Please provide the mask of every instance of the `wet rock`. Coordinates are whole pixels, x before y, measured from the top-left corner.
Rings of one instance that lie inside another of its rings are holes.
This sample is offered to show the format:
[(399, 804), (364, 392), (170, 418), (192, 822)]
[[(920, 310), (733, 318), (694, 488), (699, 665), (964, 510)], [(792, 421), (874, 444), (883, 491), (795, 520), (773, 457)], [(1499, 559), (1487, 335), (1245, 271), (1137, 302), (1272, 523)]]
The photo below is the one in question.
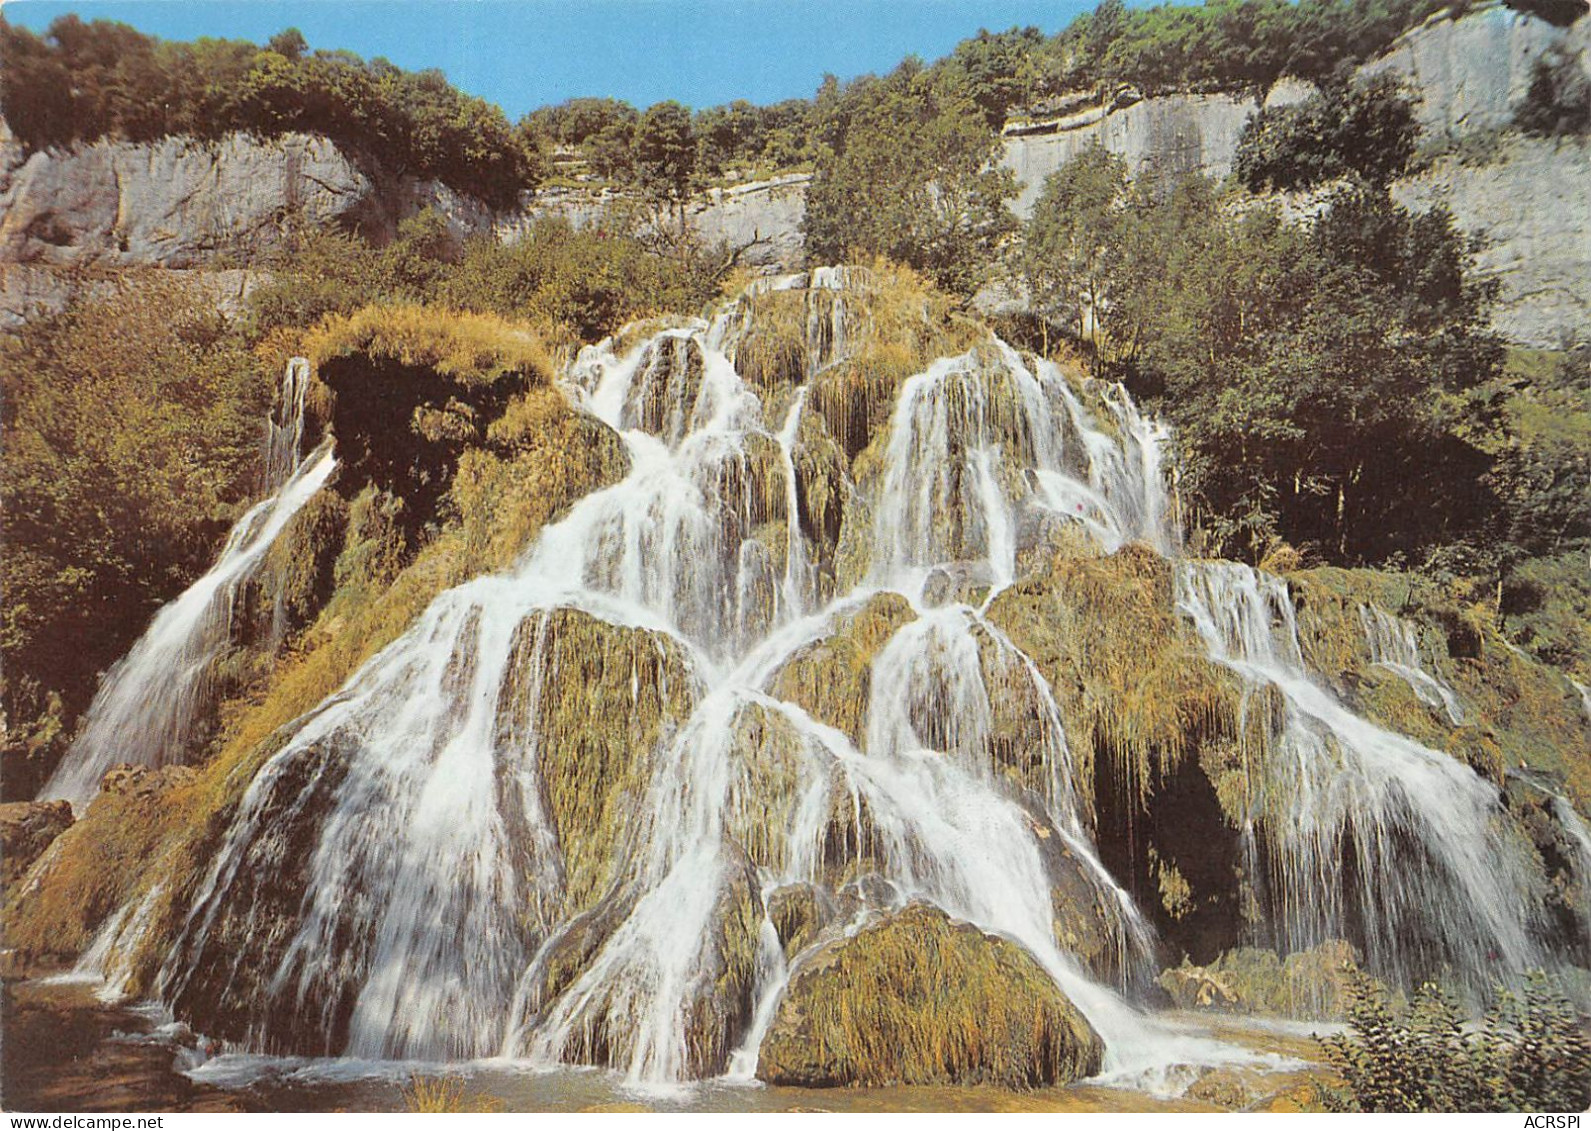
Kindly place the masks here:
[[(763, 920), (754, 870), (744, 856), (726, 845), (728, 859), (682, 1004), (679, 1020), (684, 1043), (684, 1062), (679, 1069), (691, 1079), (721, 1075), (751, 1020), (758, 939)], [(599, 984), (574, 982), (569, 993), (550, 1016), (565, 1034), (558, 1053), (565, 1061), (624, 1069), (633, 1066), (655, 983), (657, 955), (633, 937)], [(618, 945), (616, 938), (603, 953)]]
[(54, 840), (74, 822), (71, 805), (65, 801), (0, 803), (0, 883), (8, 894)]
[(825, 890), (809, 883), (785, 885), (769, 894), (766, 901), (767, 914), (776, 931), (787, 957), (794, 957), (814, 941), (827, 925), (835, 920), (840, 910), (840, 903)]
[(797, 971), (761, 1051), (757, 1076), (768, 1083), (807, 1086), (861, 1086), (903, 1084), (988, 1084), (1012, 1088), (1032, 1088), (1067, 1082), (1096, 1072), (1104, 1045), (1083, 1016), (1021, 947), (960, 922), (925, 904), (914, 904), (851, 937), (825, 946)]
[(9, 892), (5, 918), (6, 942), (18, 951), (17, 961), (24, 964), (73, 959), (85, 948), (105, 921), (141, 891), (148, 863), (157, 858), (168, 835), (188, 817), (183, 799), (197, 775), (190, 767), (174, 766), (158, 769), (122, 764), (105, 773), (100, 790), (81, 817), (52, 838), (19, 884)]
[(1259, 948), (1236, 948), (1221, 955), (1216, 961), (1201, 967), (1186, 961), (1179, 967), (1163, 970), (1157, 982), (1179, 1009), (1218, 1010), (1303, 1019), (1336, 1019), (1346, 1015), (1349, 980), (1359, 966), (1353, 946), (1341, 940), (1331, 940), (1309, 949), (1282, 957), (1273, 951)]
[(634, 836), (658, 749), (671, 738), (694, 704), (697, 689), (687, 658), (675, 640), (664, 634), (611, 625), (587, 613), (569, 607), (533, 614), (519, 627), (500, 702), (498, 726), (514, 748), (537, 751), (544, 799), (563, 859), (566, 913), (582, 912), (613, 883), (626, 846)]

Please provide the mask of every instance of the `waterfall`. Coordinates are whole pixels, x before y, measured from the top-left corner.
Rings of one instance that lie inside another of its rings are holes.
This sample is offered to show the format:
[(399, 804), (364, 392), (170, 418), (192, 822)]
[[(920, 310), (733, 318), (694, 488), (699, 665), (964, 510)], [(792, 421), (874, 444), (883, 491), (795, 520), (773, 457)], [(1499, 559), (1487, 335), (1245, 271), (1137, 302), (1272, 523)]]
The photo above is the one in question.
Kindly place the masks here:
[[(526, 1056), (545, 1063), (598, 1060), (645, 1084), (755, 1068), (756, 1044), (800, 955), (774, 957), (765, 903), (781, 886), (825, 883), (833, 842), (850, 844), (860, 901), (847, 929), (914, 897), (1023, 943), (1106, 1037), (1110, 1071), (1128, 1071), (1192, 1052), (1094, 980), (1053, 938), (1051, 860), (1040, 839), (1053, 833), (1113, 913), (1124, 967), (1147, 952), (1149, 928), (1101, 863), (1078, 805), (1060, 711), (1036, 666), (968, 604), (924, 608), (875, 658), (866, 733), (859, 745), (771, 691), (780, 668), (883, 590), (917, 596), (930, 569), (961, 562), (999, 586), (1013, 578), (1016, 526), (1031, 513), (1100, 533), (1113, 545), (1144, 532), (1164, 513), (1155, 454), (1118, 445), (1048, 363), (1029, 363), (998, 341), (930, 368), (901, 389), (873, 527), (874, 570), (851, 591), (813, 610), (797, 478), (804, 387), (776, 431), (729, 358), (745, 322), (731, 312), (659, 334), (620, 356), (610, 344), (584, 349), (565, 379), (573, 398), (620, 434), (631, 461), (627, 478), (580, 501), (508, 572), (454, 588), (292, 732), (249, 787), (158, 980), (163, 996), (178, 1003), (210, 1001), (223, 983), (247, 1014), (248, 1042), (262, 1048), (301, 1046), (365, 1057)], [(635, 631), (662, 652), (624, 693), (637, 699), (666, 670), (690, 711), (638, 755), (649, 770), (604, 895), (577, 908), (570, 879), (578, 865), (550, 815), (542, 700), (565, 694), (548, 637), (573, 610), (603, 631)], [(779, 737), (789, 802), (782, 824), (750, 826), (769, 842), (738, 847), (760, 787), (742, 736), (749, 725)], [(816, 271), (808, 280), (808, 355), (827, 362), (849, 349), (848, 274)], [(993, 704), (1016, 695), (1039, 747), (1019, 752), (1034, 776), (1032, 793), (1012, 788), (1007, 765), (1018, 753)], [(572, 983), (549, 981), (562, 949), (601, 922), (601, 941)], [(735, 970), (737, 946), (750, 952), (734, 1003), (715, 996), (713, 971)], [(751, 906), (757, 924), (743, 944), (725, 936), (725, 907)], [(287, 844), (299, 845), (291, 893), (267, 891)], [(935, 534), (936, 512), (969, 515), (956, 539)], [(246, 962), (264, 967), (252, 992), (224, 973)], [(758, 541), (768, 525), (783, 526), (783, 548)], [(272, 917), (285, 906), (291, 923), (284, 943)]]
[[(1576, 866), (1583, 886), (1591, 888), (1591, 831), (1567, 799), (1559, 795), (1552, 795), (1552, 808), (1555, 817), (1572, 842), (1576, 856)], [(1587, 906), (1584, 915), (1588, 938), (1591, 938), (1591, 906)]]
[(196, 721), (209, 701), (213, 663), (231, 638), (236, 600), (281, 531), (305, 503), (327, 482), (336, 465), (329, 443), (300, 459), (304, 430), (303, 409), (309, 369), (301, 357), (288, 363), (277, 404), (268, 423), (267, 466), (274, 492), (249, 509), (232, 528), (215, 564), (173, 601), (162, 608), (134, 647), (107, 672), (70, 749), (39, 795), (41, 799), (67, 799), (80, 811), (97, 792), (101, 778), (114, 764), (131, 763), (154, 767), (184, 761)]
[(1359, 615), (1373, 663), (1398, 675), (1410, 688), (1421, 702), (1429, 706), (1441, 708), (1450, 722), (1456, 727), (1464, 722), (1464, 715), (1455, 692), (1448, 684), (1424, 670), (1421, 663), (1418, 639), (1415, 626), (1371, 604), (1359, 606)]
[(267, 491), (275, 491), (290, 478), (302, 460), (305, 431), (305, 403), (310, 381), (310, 366), (307, 358), (293, 357), (287, 364), (275, 404), (268, 418), (265, 469)]
[[(618, 434), (630, 461), (624, 479), (586, 496), (541, 532), (509, 571), (453, 587), (316, 709), (291, 724), (245, 792), (196, 890), (156, 981), (162, 999), (256, 1050), (413, 1059), (511, 1057), (546, 1065), (594, 1062), (649, 1086), (716, 1075), (749, 1078), (787, 985), (819, 948), (918, 898), (1023, 946), (1104, 1037), (1106, 1078), (1167, 1079), (1173, 1066), (1238, 1055), (1165, 1027), (1130, 1007), (1104, 973), (1056, 943), (1055, 900), (1065, 878), (1092, 890), (1124, 968), (1146, 957), (1153, 939), (1143, 916), (1099, 859), (1054, 688), (989, 615), (994, 595), (1018, 583), (1023, 552), (1080, 532), (1106, 553), (1136, 540), (1173, 555), (1181, 544), (1162, 464), (1166, 435), (1118, 385), (1073, 386), (1057, 368), (990, 337), (958, 356), (938, 359), (899, 384), (885, 437), (859, 458), (843, 554), (802, 524), (813, 384), (865, 334), (867, 273), (825, 270), (762, 282), (715, 313), (622, 349), (612, 340), (584, 349), (563, 377), (570, 400)], [(1468, 976), (1533, 961), (1527, 879), (1516, 846), (1499, 831), (1499, 792), (1460, 763), (1356, 717), (1306, 672), (1285, 583), (1238, 565), (1179, 561), (1175, 597), (1214, 659), (1240, 676), (1268, 733), (1249, 744), (1249, 853), (1268, 866), (1267, 902), (1286, 950), (1337, 937), (1363, 938), (1376, 969), (1423, 974), (1446, 961)], [(784, 690), (783, 676), (880, 605), (897, 615), (866, 661), (858, 724), (844, 730)], [(792, 401), (743, 381), (733, 358), (753, 322), (753, 297), (799, 291), (807, 359)], [(798, 949), (784, 950), (771, 908), (795, 889), (832, 911)], [(814, 563), (839, 561), (828, 600)]]
[(1520, 972), (1540, 958), (1528, 932), (1532, 919), (1527, 846), (1503, 832), (1501, 792), (1461, 763), (1354, 715), (1306, 671), (1286, 582), (1237, 563), (1180, 562), (1176, 578), (1178, 606), (1197, 629), (1213, 659), (1237, 673), (1248, 685), (1254, 712), (1272, 711), (1268, 731), (1249, 755), (1249, 827), (1260, 839), (1254, 854), (1269, 861), (1268, 917), (1286, 950), (1300, 950), (1330, 938), (1362, 937), (1370, 966), (1406, 982), (1445, 963), (1483, 991), (1492, 976)]

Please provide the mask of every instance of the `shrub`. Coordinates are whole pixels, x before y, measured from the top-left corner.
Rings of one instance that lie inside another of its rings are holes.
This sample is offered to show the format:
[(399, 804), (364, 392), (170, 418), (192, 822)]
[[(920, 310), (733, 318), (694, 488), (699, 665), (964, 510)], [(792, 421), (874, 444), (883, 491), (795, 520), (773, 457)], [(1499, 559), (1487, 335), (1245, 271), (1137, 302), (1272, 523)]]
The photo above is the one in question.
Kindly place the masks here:
[(1363, 82), (1335, 81), (1300, 104), (1259, 110), (1246, 124), (1239, 141), (1234, 168), (1238, 179), (1251, 190), (1304, 188), (1350, 175), (1384, 186), (1405, 171), (1414, 155), (1418, 129), (1410, 102), (1400, 92), (1396, 78), (1384, 74)]
[(1591, 77), (1586, 73), (1581, 52), (1572, 54), (1554, 47), (1534, 63), (1532, 80), (1525, 97), (1515, 113), (1515, 125), (1531, 135), (1548, 137), (1582, 137), (1591, 131)]
[(1322, 1088), (1322, 1100), (1329, 1110), (1367, 1112), (1499, 1111), (1583, 1111), (1591, 1101), (1591, 1044), (1572, 1003), (1540, 974), (1531, 975), (1520, 997), (1505, 991), (1476, 1026), (1467, 1026), (1452, 998), (1434, 984), (1423, 985), (1402, 1012), (1394, 1009), (1386, 994), (1361, 974), (1350, 983), (1350, 1031), (1322, 1040), (1327, 1059), (1343, 1078), (1343, 1086)]

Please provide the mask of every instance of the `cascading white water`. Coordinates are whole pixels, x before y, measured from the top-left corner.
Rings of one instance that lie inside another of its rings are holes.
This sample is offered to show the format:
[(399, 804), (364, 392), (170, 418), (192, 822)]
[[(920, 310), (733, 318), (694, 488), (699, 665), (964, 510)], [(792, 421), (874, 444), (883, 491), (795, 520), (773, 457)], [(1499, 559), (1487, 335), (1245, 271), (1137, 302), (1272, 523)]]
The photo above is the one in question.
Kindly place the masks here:
[[(1106, 1041), (1105, 1074), (1121, 1080), (1224, 1054), (1140, 1016), (1055, 942), (1056, 842), (1115, 914), (1124, 967), (1149, 941), (1143, 918), (1100, 861), (1079, 806), (1062, 716), (1039, 668), (984, 616), (994, 594), (1014, 581), (1023, 531), (1074, 523), (1108, 551), (1136, 539), (1173, 553), (1179, 542), (1161, 465), (1165, 432), (1114, 385), (1076, 393), (1057, 369), (990, 339), (963, 356), (936, 362), (901, 386), (869, 501), (871, 562), (853, 589), (821, 605), (801, 522), (802, 386), (777, 428), (731, 361), (752, 320), (744, 299), (712, 319), (667, 330), (620, 356), (610, 343), (584, 350), (565, 378), (572, 397), (620, 434), (630, 461), (624, 480), (587, 496), (541, 535), (512, 572), (457, 586), (290, 733), (248, 788), (158, 979), (168, 1002), (221, 1003), (245, 1014), (247, 1043), (369, 1057), (508, 1057), (607, 1064), (646, 1084), (721, 1072), (748, 1078), (785, 986), (813, 947), (786, 956), (768, 910), (777, 892), (798, 885), (843, 887), (849, 910), (817, 934), (825, 942), (915, 898), (1021, 943), (1081, 1009)], [(1402, 938), (1421, 939), (1470, 972), (1532, 958), (1521, 894), (1529, 887), (1491, 828), (1497, 793), (1460, 764), (1358, 719), (1307, 676), (1282, 583), (1236, 566), (1184, 563), (1177, 596), (1217, 660), (1284, 700), (1283, 718), (1253, 779), (1252, 825), (1275, 866), (1273, 901), (1285, 944), (1303, 946), (1361, 928), (1378, 962), (1415, 963)], [(550, 816), (541, 702), (568, 691), (554, 657), (555, 621), (571, 613), (645, 638), (620, 666), (632, 706), (670, 670), (686, 713), (634, 754), (646, 769), (604, 890), (576, 910), (568, 905), (573, 852)], [(782, 669), (880, 594), (911, 610), (912, 618), (872, 657), (865, 729), (855, 739), (776, 693)], [(761, 283), (754, 290), (805, 291), (808, 380), (850, 350), (858, 316), (846, 300), (864, 277), (824, 270)], [(778, 745), (779, 808), (767, 802), (748, 728)], [(966, 579), (983, 606), (928, 598), (936, 570)], [(755, 920), (737, 943), (725, 921), (749, 905)], [(1084, 407), (1096, 392), (1110, 420)], [(749, 825), (766, 844), (737, 843)]]
[(303, 410), (309, 363), (297, 357), (286, 366), (278, 404), (268, 423), (267, 463), (272, 493), (245, 513), (233, 527), (215, 565), (173, 601), (162, 608), (134, 647), (108, 671), (72, 746), (39, 795), (41, 799), (65, 799), (81, 810), (96, 793), (104, 773), (119, 762), (156, 767), (184, 760), (195, 721), (207, 703), (214, 661), (232, 636), (235, 601), (286, 524), (329, 479), (336, 465), (329, 442), (303, 459), (299, 450), (304, 434)]
[(266, 491), (274, 491), (290, 479), (302, 459), (306, 424), (305, 406), (311, 377), (310, 364), (306, 358), (294, 357), (288, 361), (275, 404), (268, 417), (265, 469)]
[(1330, 938), (1362, 937), (1373, 968), (1407, 979), (1447, 962), (1458, 976), (1483, 984), (1491, 976), (1522, 971), (1539, 957), (1528, 930), (1534, 918), (1526, 846), (1506, 835), (1499, 790), (1460, 762), (1357, 717), (1309, 675), (1304, 666), (1290, 593), (1282, 580), (1236, 563), (1180, 562), (1176, 578), (1178, 606), (1196, 627), (1214, 659), (1241, 675), (1255, 696), (1268, 691), (1279, 694), (1279, 714), (1249, 766), (1249, 828), (1261, 838), (1270, 862), (1269, 918), (1287, 950), (1300, 950)]
[(1124, 392), (1113, 386), (1122, 442), (1100, 429), (1054, 364), (1036, 359), (1032, 367), (1005, 343), (995, 342), (956, 358), (942, 359), (903, 385), (892, 420), (875, 532), (874, 579), (914, 594), (935, 564), (976, 562), (993, 594), (1009, 583), (1015, 572), (1015, 522), (1021, 509), (1081, 524), (1109, 551), (1134, 538), (1165, 548), (1173, 539), (1161, 526), (1168, 509), (1159, 453), (1166, 433), (1139, 416)]
[(1359, 615), (1373, 663), (1398, 675), (1410, 688), (1419, 700), (1429, 706), (1441, 708), (1450, 722), (1456, 726), (1464, 723), (1464, 715), (1456, 694), (1448, 684), (1425, 670), (1421, 662), (1418, 638), (1415, 626), (1372, 604), (1359, 606)]
[[(638, 1082), (667, 1082), (700, 1073), (704, 1061), (686, 1033), (715, 953), (720, 905), (745, 863), (727, 848), (726, 824), (749, 789), (736, 735), (748, 712), (761, 711), (792, 736), (800, 766), (782, 854), (756, 870), (757, 904), (783, 884), (819, 882), (836, 788), (854, 797), (856, 843), (876, 842), (872, 863), (897, 899), (921, 898), (1026, 944), (1105, 1035), (1112, 1070), (1187, 1052), (1091, 979), (1053, 940), (1050, 878), (1036, 831), (1046, 819), (1118, 915), (1123, 956), (1144, 950), (1148, 928), (1099, 861), (1076, 805), (1060, 712), (1036, 667), (969, 605), (927, 610), (877, 657), (865, 750), (769, 692), (770, 677), (796, 652), (826, 634), (835, 616), (884, 588), (916, 596), (927, 569), (971, 559), (998, 584), (1012, 579), (1015, 525), (1025, 508), (1107, 533), (1115, 544), (1160, 515), (1152, 456), (1125, 453), (1095, 423), (1052, 366), (1030, 366), (1002, 343), (932, 368), (901, 391), (873, 540), (882, 548), (867, 584), (811, 615), (795, 461), (804, 389), (776, 433), (727, 357), (744, 327), (725, 317), (665, 332), (620, 358), (603, 347), (585, 350), (567, 378), (576, 398), (621, 434), (631, 462), (624, 481), (587, 497), (544, 533), (511, 575), (478, 579), (449, 592), (299, 727), (251, 784), (160, 980), (168, 999), (198, 992), (222, 938), (268, 935), (247, 893), (295, 821), (309, 821), (301, 911), (254, 1004), (251, 1041), (271, 1046), (270, 1017), (291, 1016), (330, 1050), (375, 1057), (518, 1055), (553, 1061), (599, 1054)], [(553, 676), (525, 660), (525, 642), (556, 610), (568, 608), (669, 639), (691, 673), (695, 710), (658, 750), (617, 890), (623, 917), (572, 984), (542, 1003), (535, 984), (569, 927), (553, 920), (566, 860), (545, 812), (535, 730), (503, 725), (505, 685), (534, 698)], [(992, 722), (988, 678), (1020, 688), (1038, 716), (1041, 819), (1024, 811), (996, 765), (1002, 739)], [(734, 1055), (713, 1063), (747, 1072), (791, 964), (766, 953), (764, 918), (748, 1018)], [(809, 355), (844, 356), (850, 318), (838, 296), (823, 295), (808, 323)], [(767, 497), (782, 497), (786, 560), (748, 552)], [(966, 538), (949, 545), (932, 535), (935, 508), (976, 515)], [(808, 293), (846, 286), (844, 274), (814, 274)], [(906, 483), (918, 472), (938, 480), (912, 505)], [(774, 607), (743, 599), (768, 575)], [(994, 402), (1005, 389), (1017, 398), (1014, 415)], [(902, 713), (912, 699), (928, 701), (927, 714)], [(784, 483), (757, 485), (769, 467)]]

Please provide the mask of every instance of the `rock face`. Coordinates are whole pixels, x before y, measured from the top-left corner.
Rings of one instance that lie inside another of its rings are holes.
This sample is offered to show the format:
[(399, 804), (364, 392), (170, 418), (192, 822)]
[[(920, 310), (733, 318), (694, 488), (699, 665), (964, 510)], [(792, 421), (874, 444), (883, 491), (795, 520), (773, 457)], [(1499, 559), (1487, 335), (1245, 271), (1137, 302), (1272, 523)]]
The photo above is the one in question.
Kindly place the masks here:
[(64, 801), (48, 802), (23, 802), (0, 804), (0, 885), (10, 891), (56, 837), (73, 823), (73, 816), (70, 804)]
[(210, 144), (176, 137), (143, 146), (105, 140), (68, 152), (40, 151), (24, 157), (19, 145), (7, 144), (0, 172), (0, 260), (56, 266), (135, 266), (191, 267), (209, 262), (220, 252), (259, 252), (275, 245), (291, 212), (313, 224), (328, 224), (343, 218), (371, 192), (371, 182), (327, 139), (292, 133), (266, 143), (238, 134)]
[(804, 243), (801, 232), (809, 174), (797, 174), (712, 191), (694, 207), (689, 218), (702, 238), (709, 243), (723, 242), (734, 248), (745, 248), (740, 262), (750, 265), (797, 265), (804, 259)]
[(1483, 240), (1476, 262), (1481, 276), (1496, 278), (1501, 286), (1492, 323), (1510, 340), (1548, 349), (1586, 340), (1591, 333), (1591, 146), (1514, 136), (1506, 141), (1498, 160), (1482, 166), (1467, 166), (1451, 156), (1439, 159), (1427, 170), (1394, 186), (1394, 196), (1402, 205), (1421, 210), (1441, 205), (1451, 211), (1459, 228)]
[(1514, 108), (1527, 92), (1536, 60), (1556, 45), (1573, 55), (1591, 42), (1591, 30), (1584, 19), (1565, 30), (1500, 5), (1478, 11), (1457, 20), (1442, 15), (1405, 34), (1382, 56), (1361, 68), (1361, 74), (1393, 73), (1402, 76), (1415, 94), (1419, 123), (1427, 135), (1457, 135), (1509, 126)]
[(914, 903), (880, 922), (820, 950), (796, 972), (761, 1051), (757, 1077), (770, 1083), (805, 1086), (862, 1086), (904, 1084), (988, 1084), (1026, 1089), (1066, 1082), (1097, 1073), (1104, 1049), (1098, 1035), (1025, 950), (1015, 944), (950, 919), (936, 908)]
[(1230, 171), (1241, 130), (1258, 105), (1251, 99), (1227, 94), (1179, 95), (1143, 99), (1120, 108), (1097, 105), (1052, 123), (1007, 135), (1003, 163), (1014, 172), (1022, 188), (1014, 206), (1019, 217), (1029, 216), (1047, 177), (1083, 150), (1098, 145), (1124, 158), (1134, 176), (1148, 173), (1173, 176), (1195, 172), (1222, 178)]

